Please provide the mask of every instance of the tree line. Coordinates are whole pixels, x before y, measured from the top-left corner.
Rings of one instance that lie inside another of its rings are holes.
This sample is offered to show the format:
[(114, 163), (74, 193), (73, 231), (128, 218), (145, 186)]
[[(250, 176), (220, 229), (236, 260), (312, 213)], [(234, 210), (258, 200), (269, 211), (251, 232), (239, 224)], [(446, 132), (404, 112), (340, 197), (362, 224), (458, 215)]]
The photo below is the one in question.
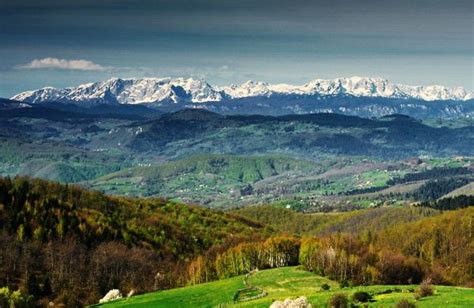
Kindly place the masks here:
[(385, 183), (389, 186), (410, 182), (423, 180), (440, 178), (456, 176), (465, 175), (473, 175), (473, 170), (469, 168), (463, 167), (456, 167), (452, 168), (448, 167), (434, 167), (436, 168), (425, 170), (420, 172), (410, 173), (405, 174), (403, 177), (396, 177), (389, 180)]
[(366, 230), (360, 233), (332, 233), (327, 235), (298, 237), (290, 236), (277, 236), (258, 241), (240, 243), (217, 252), (207, 253), (194, 259), (188, 266), (188, 283), (195, 284), (240, 275), (256, 269), (263, 269), (294, 265), (301, 265), (307, 270), (340, 282), (343, 285), (404, 284), (416, 284), (427, 278), (437, 284), (474, 285), (474, 246), (473, 233), (474, 208), (470, 208), (432, 216), (417, 221), (398, 224), (376, 231)]
[(419, 203), (419, 206), (424, 207), (431, 208), (439, 210), (453, 210), (465, 208), (474, 205), (474, 195), (459, 195), (459, 196), (443, 198), (444, 199), (436, 200), (426, 201)]
[(449, 193), (454, 190), (467, 184), (473, 181), (472, 179), (459, 177), (460, 178), (445, 178), (430, 180), (425, 183), (420, 187), (411, 193), (411, 198), (412, 196), (415, 200), (424, 201), (430, 201), (435, 200)]

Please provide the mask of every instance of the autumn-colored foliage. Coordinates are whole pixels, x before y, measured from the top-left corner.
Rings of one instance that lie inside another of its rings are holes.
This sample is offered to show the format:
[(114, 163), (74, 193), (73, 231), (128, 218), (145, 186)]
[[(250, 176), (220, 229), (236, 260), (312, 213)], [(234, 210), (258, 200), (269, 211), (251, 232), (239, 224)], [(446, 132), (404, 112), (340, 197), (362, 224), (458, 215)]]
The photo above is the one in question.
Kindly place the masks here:
[(162, 199), (135, 199), (109, 196), (82, 188), (45, 181), (18, 177), (13, 179), (0, 178), (0, 252), (0, 286), (7, 286), (14, 290), (19, 289), (26, 294), (34, 296), (35, 301), (55, 301), (74, 306), (97, 302), (109, 289), (118, 288), (125, 292), (132, 290), (142, 292), (184, 285), (186, 276), (182, 274), (188, 260), (216, 246), (231, 243), (240, 238), (251, 238), (262, 229), (261, 225), (241, 217), (199, 207), (180, 204)]
[[(474, 208), (467, 208), (462, 210), (440, 214), (407, 223), (395, 224), (379, 231), (375, 230), (368, 236), (366, 232), (352, 234), (340, 233), (298, 238), (281, 236), (268, 238), (266, 241), (241, 243), (206, 259), (206, 271), (216, 273), (198, 281), (201, 282), (230, 277), (246, 273), (256, 268), (267, 268), (301, 264), (305, 269), (338, 281), (344, 285), (397, 284), (416, 284), (427, 278), (442, 284), (469, 285), (474, 281), (474, 259), (473, 228)], [(190, 283), (196, 283), (197, 279), (190, 279)]]
[[(316, 216), (300, 214), (292, 216), (290, 211), (276, 210), (277, 215), (289, 221), (278, 225), (258, 222), (258, 208), (252, 209), (255, 215), (250, 218), (161, 199), (147, 199), (115, 197), (73, 186), (19, 177), (14, 179), (0, 178), (0, 276), (0, 286), (17, 290), (40, 305), (45, 305), (52, 301), (70, 306), (78, 306), (95, 302), (110, 289), (118, 288), (125, 293), (132, 290), (139, 293), (189, 284), (195, 284), (245, 274), (253, 270), (298, 265), (308, 270), (338, 281), (343, 285), (398, 284), (416, 284), (428, 279), (434, 284), (474, 285), (474, 208), (470, 207), (442, 213), (436, 210), (416, 208), (365, 211), (337, 216), (338, 230), (328, 224), (334, 215)], [(270, 222), (273, 209), (265, 206), (263, 219)], [(304, 228), (294, 228), (301, 221)]]

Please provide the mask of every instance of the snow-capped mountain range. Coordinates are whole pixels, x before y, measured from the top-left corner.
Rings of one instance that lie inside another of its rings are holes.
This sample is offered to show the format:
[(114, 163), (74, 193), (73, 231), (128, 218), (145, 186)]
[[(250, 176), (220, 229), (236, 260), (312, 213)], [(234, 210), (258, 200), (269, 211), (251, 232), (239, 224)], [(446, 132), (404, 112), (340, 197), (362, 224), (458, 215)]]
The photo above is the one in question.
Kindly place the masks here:
[(275, 84), (249, 81), (242, 84), (221, 87), (213, 86), (203, 80), (179, 78), (129, 78), (125, 79), (115, 78), (100, 82), (84, 84), (78, 86), (61, 89), (50, 87), (19, 93), (10, 99), (32, 103), (38, 103), (50, 101), (76, 103), (86, 102), (95, 103), (144, 104), (151, 103), (155, 104), (172, 103), (196, 103), (217, 102), (234, 99), (254, 97), (270, 97), (276, 95), (297, 95), (329, 97), (347, 95), (357, 97), (373, 97), (407, 99), (415, 99), (427, 101), (438, 101), (442, 100), (461, 101), (474, 99), (474, 92), (459, 87), (451, 88), (436, 85), (432, 86), (411, 86), (396, 84), (382, 78), (351, 77), (325, 80), (321, 79), (313, 80), (303, 85)]

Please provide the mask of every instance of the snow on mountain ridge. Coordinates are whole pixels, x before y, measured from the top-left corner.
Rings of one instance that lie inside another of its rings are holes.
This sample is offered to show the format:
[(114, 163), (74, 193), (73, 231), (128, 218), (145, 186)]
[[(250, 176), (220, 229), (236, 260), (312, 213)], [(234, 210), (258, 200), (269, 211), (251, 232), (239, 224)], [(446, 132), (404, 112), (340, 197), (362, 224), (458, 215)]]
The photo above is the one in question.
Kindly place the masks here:
[(323, 79), (315, 79), (303, 85), (275, 84), (270, 84), (263, 82), (248, 81), (239, 86), (235, 85), (220, 87), (215, 87), (203, 80), (188, 78), (113, 78), (100, 82), (84, 84), (74, 87), (59, 89), (48, 87), (33, 91), (22, 92), (12, 97), (12, 99), (34, 103), (49, 101), (59, 101), (76, 102), (89, 101), (105, 103), (137, 104), (170, 102), (174, 103), (185, 102), (203, 103), (208, 102), (217, 102), (227, 98), (232, 99), (250, 97), (278, 95), (316, 95), (325, 96), (350, 95), (364, 97), (413, 98), (427, 101), (440, 100), (468, 100), (474, 98), (474, 93), (468, 91), (461, 87), (449, 88), (442, 86), (411, 86), (394, 84), (387, 80), (379, 77), (371, 78), (354, 76), (349, 78)]
[(331, 96), (344, 94), (365, 97), (407, 98), (415, 98), (429, 101), (436, 100), (466, 100), (474, 98), (474, 93), (468, 91), (461, 87), (453, 88), (449, 88), (441, 86), (412, 86), (392, 84), (389, 80), (378, 77), (372, 78), (364, 77), (355, 76), (348, 78), (324, 79), (315, 79), (301, 86), (297, 86), (286, 84), (270, 84), (262, 82), (258, 82), (248, 81), (239, 86), (222, 87), (222, 90), (232, 98), (239, 98), (253, 96), (269, 96), (273, 94), (286, 94)]
[(143, 78), (139, 79), (131, 78), (124, 79), (118, 78), (112, 78), (101, 82), (84, 84), (77, 87), (73, 87), (58, 89), (48, 87), (34, 91), (28, 91), (15, 95), (12, 99), (27, 101), (33, 103), (56, 100), (72, 102), (91, 101), (110, 103), (107, 99), (108, 94), (114, 97), (118, 103), (127, 104), (135, 104), (160, 102), (169, 100), (176, 103), (182, 100), (189, 100), (193, 102), (200, 102), (221, 101), (224, 94), (216, 90), (206, 82), (201, 80), (178, 78)]
[(179, 78), (145, 78), (141, 79), (112, 79), (104, 82), (103, 86), (106, 88), (113, 84), (118, 84), (112, 93), (117, 97), (118, 102), (135, 104), (142, 103), (147, 103), (160, 102), (169, 99), (175, 103), (179, 102), (180, 98), (185, 98), (189, 97), (192, 102), (211, 101), (220, 101), (222, 98), (221, 94), (216, 92), (210, 85), (203, 81), (199, 80)]

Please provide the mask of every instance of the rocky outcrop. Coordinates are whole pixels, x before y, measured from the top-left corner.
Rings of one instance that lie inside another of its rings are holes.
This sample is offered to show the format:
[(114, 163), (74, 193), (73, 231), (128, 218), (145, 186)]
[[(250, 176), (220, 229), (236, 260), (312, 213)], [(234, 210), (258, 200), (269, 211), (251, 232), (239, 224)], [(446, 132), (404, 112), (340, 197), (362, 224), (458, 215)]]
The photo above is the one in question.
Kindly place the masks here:
[(121, 294), (120, 290), (116, 289), (112, 289), (114, 290), (110, 290), (103, 298), (99, 300), (99, 303), (105, 303), (111, 301), (117, 300), (122, 298), (122, 294)]
[(290, 299), (288, 298), (284, 300), (286, 301), (277, 301), (273, 302), (270, 308), (312, 308), (312, 306), (308, 301), (306, 297), (302, 296), (295, 299)]

